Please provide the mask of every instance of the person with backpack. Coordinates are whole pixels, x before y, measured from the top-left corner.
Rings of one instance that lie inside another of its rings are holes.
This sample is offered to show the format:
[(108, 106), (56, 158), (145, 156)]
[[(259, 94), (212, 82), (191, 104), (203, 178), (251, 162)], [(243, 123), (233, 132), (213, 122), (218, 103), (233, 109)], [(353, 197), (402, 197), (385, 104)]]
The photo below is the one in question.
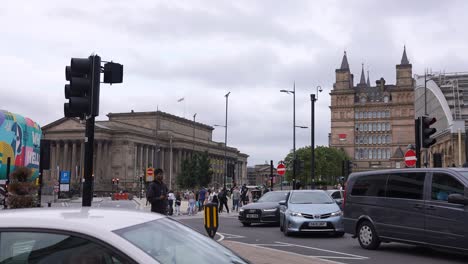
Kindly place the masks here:
[(177, 192), (175, 196), (175, 216), (179, 216), (180, 214), (181, 199), (181, 195), (180, 192)]

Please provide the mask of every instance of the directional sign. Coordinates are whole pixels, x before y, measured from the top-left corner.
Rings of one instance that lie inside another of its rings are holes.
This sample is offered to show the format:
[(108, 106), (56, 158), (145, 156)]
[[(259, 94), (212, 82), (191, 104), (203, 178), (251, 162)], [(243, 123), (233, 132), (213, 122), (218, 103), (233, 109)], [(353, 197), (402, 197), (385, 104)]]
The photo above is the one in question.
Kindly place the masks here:
[(284, 164), (282, 163), (280, 163), (277, 167), (277, 173), (282, 176), (283, 175), (285, 174), (286, 170), (286, 168)]
[(407, 150), (404, 156), (405, 161), (405, 165), (408, 167), (414, 167), (416, 163), (417, 159), (415, 151), (411, 149), (410, 149), (408, 150)]
[(216, 203), (208, 203), (204, 208), (205, 215), (204, 216), (204, 222), (205, 228), (208, 234), (213, 239), (215, 235), (219, 225), (218, 212), (218, 207)]

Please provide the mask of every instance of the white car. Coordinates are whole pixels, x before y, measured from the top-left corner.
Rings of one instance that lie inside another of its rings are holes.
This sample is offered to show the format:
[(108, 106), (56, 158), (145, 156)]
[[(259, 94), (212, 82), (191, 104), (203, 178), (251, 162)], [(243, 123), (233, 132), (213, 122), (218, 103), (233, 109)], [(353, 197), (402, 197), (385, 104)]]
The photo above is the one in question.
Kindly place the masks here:
[(32, 263), (41, 264), (45, 263), (84, 264), (142, 263), (146, 264), (157, 263), (249, 263), (214, 240), (205, 236), (170, 218), (154, 213), (85, 207), (76, 209), (48, 208), (6, 210), (0, 211), (0, 263)]

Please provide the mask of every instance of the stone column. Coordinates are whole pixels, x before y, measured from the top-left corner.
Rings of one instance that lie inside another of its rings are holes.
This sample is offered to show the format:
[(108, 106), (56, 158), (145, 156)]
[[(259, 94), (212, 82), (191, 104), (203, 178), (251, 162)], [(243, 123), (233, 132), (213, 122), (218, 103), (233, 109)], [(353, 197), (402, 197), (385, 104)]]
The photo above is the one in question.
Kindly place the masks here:
[(160, 153), (160, 161), (161, 159), (160, 167), (165, 171), (166, 171), (165, 162), (165, 148), (160, 147), (162, 148), (161, 149), (159, 153)]
[(80, 163), (79, 176), (80, 182), (83, 177), (84, 173), (84, 165), (85, 145), (84, 141), (81, 141), (80, 144)]
[(56, 169), (57, 158), (56, 151), (57, 145), (56, 141), (52, 141), (50, 145), (51, 148), (50, 152), (51, 156), (50, 164), (49, 177), (53, 176)]
[(145, 148), (145, 168), (148, 167), (149, 159), (149, 147), (151, 146), (147, 145)]
[(63, 169), (61, 170), (69, 170), (69, 165), (68, 167), (69, 161), (69, 154), (68, 156), (69, 146), (68, 141), (65, 141), (64, 143), (63, 160)]
[(75, 183), (76, 181), (76, 159), (77, 159), (76, 155), (77, 149), (76, 143), (74, 140), (72, 143), (71, 164), (71, 180), (70, 184)]
[(110, 165), (109, 167), (110, 162), (110, 158), (109, 147), (110, 142), (106, 141), (104, 141), (103, 159), (103, 175), (105, 180), (106, 178), (106, 182), (108, 182), (107, 179), (109, 179), (109, 171)]
[(139, 167), (140, 171), (144, 168), (143, 165), (143, 155), (144, 151), (143, 153), (144, 149), (143, 151), (143, 145), (139, 145), (139, 153), (140, 151), (139, 158)]
[(179, 176), (181, 172), (182, 160), (182, 151), (183, 150), (179, 149), (178, 149), (177, 153), (178, 151), (177, 166), (177, 173)]

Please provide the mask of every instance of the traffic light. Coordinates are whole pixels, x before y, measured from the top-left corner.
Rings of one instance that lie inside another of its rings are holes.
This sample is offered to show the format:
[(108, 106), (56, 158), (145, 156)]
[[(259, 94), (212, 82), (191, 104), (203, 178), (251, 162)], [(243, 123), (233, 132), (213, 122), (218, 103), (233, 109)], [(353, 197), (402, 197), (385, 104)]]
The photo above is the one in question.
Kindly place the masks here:
[(115, 178), (112, 178), (112, 183), (114, 186), (115, 182)]
[(421, 134), (420, 138), (421, 142), (421, 147), (424, 148), (428, 148), (436, 143), (436, 139), (429, 137), (432, 135), (437, 132), (436, 128), (431, 128), (430, 126), (434, 124), (436, 122), (436, 118), (433, 117), (423, 116), (420, 119), (421, 125), (420, 123)]
[(352, 173), (352, 168), (353, 164), (352, 161), (348, 160), (343, 161), (345, 162), (345, 175), (348, 176)]
[(70, 66), (66, 66), (66, 80), (71, 83), (65, 85), (65, 98), (69, 100), (69, 102), (64, 104), (64, 111), (65, 117), (78, 117), (83, 118), (86, 116), (98, 116), (99, 112), (100, 75), (101, 69), (101, 57), (94, 55), (87, 58), (72, 58), (71, 61)]
[(119, 182), (119, 178), (116, 179), (116, 183), (118, 186)]

